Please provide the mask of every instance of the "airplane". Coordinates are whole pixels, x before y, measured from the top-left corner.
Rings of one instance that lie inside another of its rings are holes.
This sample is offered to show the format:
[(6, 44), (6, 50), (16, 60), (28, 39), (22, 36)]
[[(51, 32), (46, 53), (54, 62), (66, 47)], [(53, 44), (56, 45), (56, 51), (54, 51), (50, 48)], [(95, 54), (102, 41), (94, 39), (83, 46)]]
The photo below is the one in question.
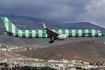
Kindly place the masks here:
[(5, 26), (6, 29), (7, 30), (2, 33), (5, 35), (14, 36), (15, 37), (30, 38), (50, 38), (50, 39), (49, 43), (53, 43), (55, 40), (59, 40), (57, 41), (62, 40), (63, 40), (67, 38), (68, 37), (100, 37), (104, 36), (103, 32), (102, 34), (100, 30), (90, 29), (66, 29), (52, 30), (47, 28), (43, 22), (43, 25), (45, 30), (21, 30), (16, 27), (7, 17), (1, 17)]

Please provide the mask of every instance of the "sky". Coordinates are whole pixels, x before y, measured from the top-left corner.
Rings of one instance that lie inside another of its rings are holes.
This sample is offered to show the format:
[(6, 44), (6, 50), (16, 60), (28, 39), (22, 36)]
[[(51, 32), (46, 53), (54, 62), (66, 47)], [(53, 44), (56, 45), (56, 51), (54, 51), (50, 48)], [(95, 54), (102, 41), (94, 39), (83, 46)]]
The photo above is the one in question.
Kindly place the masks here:
[(30, 16), (36, 18), (44, 19), (46, 20), (50, 20), (54, 22), (62, 23), (66, 23), (83, 22), (90, 22), (96, 25), (98, 25), (104, 27), (105, 27), (105, 0), (0, 0), (0, 14), (10, 15), (13, 14), (17, 16)]

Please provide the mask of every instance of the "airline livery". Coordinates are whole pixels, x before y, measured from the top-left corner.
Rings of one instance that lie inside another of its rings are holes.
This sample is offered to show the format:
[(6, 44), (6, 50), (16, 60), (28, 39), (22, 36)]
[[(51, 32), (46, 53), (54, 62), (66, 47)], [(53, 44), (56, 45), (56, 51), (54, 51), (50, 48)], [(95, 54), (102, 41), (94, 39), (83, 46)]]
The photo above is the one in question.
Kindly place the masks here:
[(46, 27), (44, 23), (43, 24), (43, 25), (45, 29), (46, 30), (21, 30), (19, 29), (12, 23), (11, 22), (8, 18), (4, 17), (2, 17), (2, 19), (6, 29), (6, 32), (5, 30), (3, 34), (16, 37), (29, 38), (50, 38), (50, 39), (49, 43), (53, 43), (55, 39), (56, 40), (63, 40), (67, 38), (68, 37), (100, 37), (105, 35), (98, 30), (92, 29), (65, 29), (55, 30), (51, 30)]

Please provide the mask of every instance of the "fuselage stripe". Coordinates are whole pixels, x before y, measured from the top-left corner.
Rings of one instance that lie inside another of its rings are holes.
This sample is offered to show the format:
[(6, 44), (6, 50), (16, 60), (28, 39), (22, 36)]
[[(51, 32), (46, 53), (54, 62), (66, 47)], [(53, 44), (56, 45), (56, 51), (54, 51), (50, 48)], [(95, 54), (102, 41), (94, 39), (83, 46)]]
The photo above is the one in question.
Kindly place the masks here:
[(98, 30), (95, 30), (95, 37), (98, 37)]
[(60, 32), (58, 31), (60, 30), (55, 30), (56, 33)]
[(78, 30), (75, 30), (75, 37), (76, 37), (80, 36), (78, 34)]
[(93, 36), (92, 35), (92, 30), (88, 30), (89, 32), (89, 37)]
[(46, 36), (45, 30), (42, 30), (42, 38), (45, 38)]
[(78, 33), (81, 38), (82, 34), (82, 30), (79, 29), (78, 32)]
[(66, 34), (64, 29), (63, 31), (62, 29), (62, 34)]
[(29, 30), (29, 38), (32, 38), (32, 30)]
[(72, 36), (75, 37), (75, 30), (72, 30)]
[(22, 37), (25, 38), (26, 36), (25, 30), (22, 30)]
[(72, 37), (72, 30), (69, 30), (69, 37)]
[(39, 30), (35, 30), (35, 37), (38, 38), (39, 38)]
[(35, 37), (35, 30), (32, 30), (32, 37)]
[(15, 26), (15, 36), (18, 37), (19, 37), (19, 31)]
[(85, 30), (82, 30), (82, 37), (85, 37)]

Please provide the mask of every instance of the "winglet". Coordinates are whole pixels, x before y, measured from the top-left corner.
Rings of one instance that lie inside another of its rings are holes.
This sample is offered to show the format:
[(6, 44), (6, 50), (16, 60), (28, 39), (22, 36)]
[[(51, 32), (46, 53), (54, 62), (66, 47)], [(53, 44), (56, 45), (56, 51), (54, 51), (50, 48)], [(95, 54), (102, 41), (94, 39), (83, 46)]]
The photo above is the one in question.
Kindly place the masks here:
[(45, 24), (43, 23), (44, 28), (46, 28)]

